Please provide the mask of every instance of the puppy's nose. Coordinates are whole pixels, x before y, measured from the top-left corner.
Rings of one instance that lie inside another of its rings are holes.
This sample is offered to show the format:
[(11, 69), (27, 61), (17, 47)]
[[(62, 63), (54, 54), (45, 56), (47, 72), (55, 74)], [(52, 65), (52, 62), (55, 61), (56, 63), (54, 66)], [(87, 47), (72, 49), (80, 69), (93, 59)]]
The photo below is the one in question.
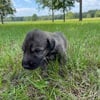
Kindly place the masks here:
[(33, 65), (33, 62), (31, 61), (28, 63), (31, 65)]
[(27, 61), (23, 60), (22, 62), (22, 66), (25, 67), (30, 67), (34, 65), (36, 65), (31, 61)]
[(31, 60), (29, 63), (30, 68), (31, 67), (34, 66), (34, 68), (37, 64), (32, 62)]

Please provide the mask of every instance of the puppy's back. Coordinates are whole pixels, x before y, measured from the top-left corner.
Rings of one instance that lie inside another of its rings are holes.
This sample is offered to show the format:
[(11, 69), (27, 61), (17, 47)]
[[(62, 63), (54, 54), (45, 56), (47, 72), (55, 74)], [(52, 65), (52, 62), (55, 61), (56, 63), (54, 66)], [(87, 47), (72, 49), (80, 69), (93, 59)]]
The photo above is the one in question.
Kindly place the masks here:
[(62, 33), (56, 32), (57, 33), (53, 34), (53, 38), (54, 38), (56, 42), (56, 46), (58, 46), (55, 48), (60, 48), (61, 49), (62, 47), (62, 52), (66, 52), (67, 44), (67, 43), (66, 39)]

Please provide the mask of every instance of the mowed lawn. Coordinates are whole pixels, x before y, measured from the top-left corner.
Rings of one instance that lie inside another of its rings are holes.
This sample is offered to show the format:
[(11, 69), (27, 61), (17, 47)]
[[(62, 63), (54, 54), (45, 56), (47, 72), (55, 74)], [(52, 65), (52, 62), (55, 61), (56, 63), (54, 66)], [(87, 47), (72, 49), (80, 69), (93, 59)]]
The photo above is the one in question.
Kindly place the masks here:
[[(100, 93), (99, 89), (100, 83), (100, 34), (100, 19), (94, 19), (96, 20), (88, 19), (90, 20), (85, 20), (82, 22), (80, 22), (76, 20), (66, 21), (66, 23), (60, 22), (62, 21), (57, 21), (53, 23), (48, 21), (40, 22), (22, 22), (6, 23), (3, 25), (0, 24), (0, 100), (100, 100)], [(31, 71), (26, 70), (22, 68), (21, 63), (23, 53), (21, 48), (22, 44), (27, 32), (34, 29), (39, 29), (52, 32), (59, 31), (63, 33), (68, 41), (67, 58), (67, 62), (65, 66), (64, 67), (64, 77), (61, 77), (58, 73), (58, 71), (59, 67), (57, 62), (53, 63), (52, 64), (48, 66), (48, 72), (49, 76), (46, 78), (41, 77), (40, 72), (41, 72), (39, 68), (35, 70)]]

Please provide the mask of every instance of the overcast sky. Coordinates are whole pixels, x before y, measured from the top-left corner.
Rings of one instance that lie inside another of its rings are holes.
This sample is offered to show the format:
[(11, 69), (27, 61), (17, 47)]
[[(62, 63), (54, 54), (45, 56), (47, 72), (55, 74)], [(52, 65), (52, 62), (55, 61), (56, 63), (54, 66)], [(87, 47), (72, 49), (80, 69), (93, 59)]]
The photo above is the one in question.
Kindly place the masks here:
[[(45, 15), (49, 15), (52, 13), (46, 8), (47, 9), (43, 9), (39, 10), (39, 8), (35, 1), (36, 0), (12, 0), (13, 4), (16, 9), (17, 13), (16, 11), (15, 16), (32, 16), (33, 14), (37, 14), (38, 16)], [(83, 0), (83, 12), (85, 12), (89, 10), (98, 9), (100, 9), (100, 0)], [(79, 3), (75, 3), (75, 7), (73, 7), (71, 11), (75, 12), (79, 12)], [(56, 12), (56, 14), (58, 13), (60, 12)]]

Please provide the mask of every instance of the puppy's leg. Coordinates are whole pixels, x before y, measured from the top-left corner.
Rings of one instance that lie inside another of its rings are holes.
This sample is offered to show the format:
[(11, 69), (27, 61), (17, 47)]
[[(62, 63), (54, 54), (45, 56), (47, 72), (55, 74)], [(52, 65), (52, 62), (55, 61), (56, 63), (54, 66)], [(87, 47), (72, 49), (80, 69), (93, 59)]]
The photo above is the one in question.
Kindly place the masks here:
[(41, 76), (44, 77), (48, 77), (47, 69), (47, 65), (44, 61), (41, 67)]

